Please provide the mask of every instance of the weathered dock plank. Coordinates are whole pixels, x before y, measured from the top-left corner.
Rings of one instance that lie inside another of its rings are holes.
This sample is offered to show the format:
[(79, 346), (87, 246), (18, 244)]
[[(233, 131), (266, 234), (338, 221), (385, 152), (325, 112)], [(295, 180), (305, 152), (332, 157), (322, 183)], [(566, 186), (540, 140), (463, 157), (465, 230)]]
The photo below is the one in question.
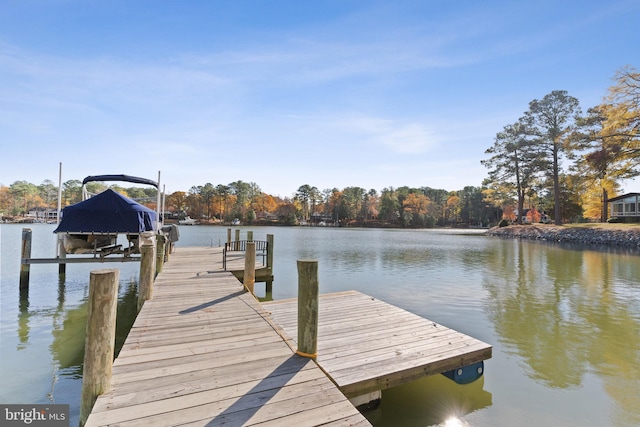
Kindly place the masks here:
[[(319, 299), (318, 363), (348, 397), (353, 397), (402, 384), (426, 376), (441, 373), (491, 358), (492, 349), (491, 345), (356, 291), (349, 291), (323, 295)], [(263, 302), (266, 310), (270, 312), (272, 317), (292, 337), (297, 337), (297, 299)]]
[(243, 287), (231, 273), (221, 272), (221, 248), (178, 248), (155, 281), (153, 298), (145, 302), (113, 366), (112, 389), (98, 398), (85, 426), (172, 426), (259, 425), (263, 426), (370, 425), (313, 361), (295, 355), (285, 333), (271, 321), (259, 302), (250, 294), (243, 292)]

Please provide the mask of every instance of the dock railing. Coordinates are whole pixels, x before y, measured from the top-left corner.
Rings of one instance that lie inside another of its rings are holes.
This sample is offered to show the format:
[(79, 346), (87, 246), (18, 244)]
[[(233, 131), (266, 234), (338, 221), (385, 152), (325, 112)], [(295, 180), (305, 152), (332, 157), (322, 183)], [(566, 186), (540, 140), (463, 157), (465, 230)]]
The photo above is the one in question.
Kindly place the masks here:
[(255, 243), (256, 259), (260, 256), (262, 257), (262, 262), (263, 266), (266, 265), (266, 259), (269, 249), (269, 241), (241, 240), (235, 240), (237, 241), (226, 242), (223, 251), (223, 268), (226, 272), (227, 268), (227, 259), (231, 252), (240, 252), (244, 253), (247, 249), (247, 243)]

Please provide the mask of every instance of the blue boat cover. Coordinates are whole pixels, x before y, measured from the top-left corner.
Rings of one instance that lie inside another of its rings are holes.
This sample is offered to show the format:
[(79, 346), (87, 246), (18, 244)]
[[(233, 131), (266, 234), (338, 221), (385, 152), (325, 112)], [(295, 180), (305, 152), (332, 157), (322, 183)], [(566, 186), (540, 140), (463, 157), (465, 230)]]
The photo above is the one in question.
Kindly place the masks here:
[(107, 190), (89, 199), (66, 207), (62, 211), (62, 219), (54, 233), (62, 233), (66, 232), (73, 233), (140, 233), (146, 231), (155, 231), (157, 216), (156, 212), (108, 188)]

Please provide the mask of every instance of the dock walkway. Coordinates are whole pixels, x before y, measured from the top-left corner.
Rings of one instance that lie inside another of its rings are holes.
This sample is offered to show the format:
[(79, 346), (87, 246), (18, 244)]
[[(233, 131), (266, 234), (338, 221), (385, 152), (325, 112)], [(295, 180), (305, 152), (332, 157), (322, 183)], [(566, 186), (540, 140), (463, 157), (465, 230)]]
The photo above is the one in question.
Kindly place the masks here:
[(153, 298), (145, 302), (114, 364), (111, 390), (98, 398), (85, 426), (179, 426), (254, 425), (267, 426), (370, 425), (318, 366), (311, 360), (295, 355), (284, 331), (271, 320), (259, 302), (251, 294), (243, 292), (243, 287), (231, 273), (222, 271), (220, 248), (178, 248), (155, 281)]

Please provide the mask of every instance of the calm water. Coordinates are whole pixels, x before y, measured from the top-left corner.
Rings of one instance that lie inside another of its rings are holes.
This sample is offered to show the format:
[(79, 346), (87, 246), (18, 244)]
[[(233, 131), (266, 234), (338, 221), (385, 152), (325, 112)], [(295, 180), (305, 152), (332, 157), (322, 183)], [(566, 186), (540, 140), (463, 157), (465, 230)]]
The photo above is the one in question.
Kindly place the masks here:
[[(493, 358), (485, 362), (485, 377), (469, 385), (458, 385), (439, 375), (383, 392), (382, 405), (366, 415), (376, 426), (417, 426), (440, 425), (484, 426), (640, 426), (640, 262), (639, 252), (572, 248), (431, 230), (412, 231), (315, 228), (241, 228), (243, 238), (247, 229), (252, 229), (256, 240), (264, 240), (267, 233), (275, 235), (274, 285), (272, 299), (294, 297), (297, 289), (296, 259), (318, 259), (321, 293), (355, 289), (493, 344)], [(68, 265), (65, 281), (59, 281), (56, 265), (34, 265), (31, 269), (31, 286), (28, 300), (20, 298), (18, 286), (21, 225), (4, 225), (0, 227), (1, 309), (0, 403), (69, 403), (74, 417), (70, 425), (77, 425), (81, 382), (84, 323), (89, 272), (104, 265)], [(125, 332), (132, 319), (138, 273), (136, 264), (109, 264), (108, 268), (121, 268), (119, 327)], [(177, 246), (217, 246), (226, 240), (226, 227), (180, 227), (181, 239)], [(36, 224), (28, 226), (33, 229), (33, 257), (49, 257), (55, 254), (53, 226)], [(256, 284), (256, 294), (265, 297), (264, 285)]]

